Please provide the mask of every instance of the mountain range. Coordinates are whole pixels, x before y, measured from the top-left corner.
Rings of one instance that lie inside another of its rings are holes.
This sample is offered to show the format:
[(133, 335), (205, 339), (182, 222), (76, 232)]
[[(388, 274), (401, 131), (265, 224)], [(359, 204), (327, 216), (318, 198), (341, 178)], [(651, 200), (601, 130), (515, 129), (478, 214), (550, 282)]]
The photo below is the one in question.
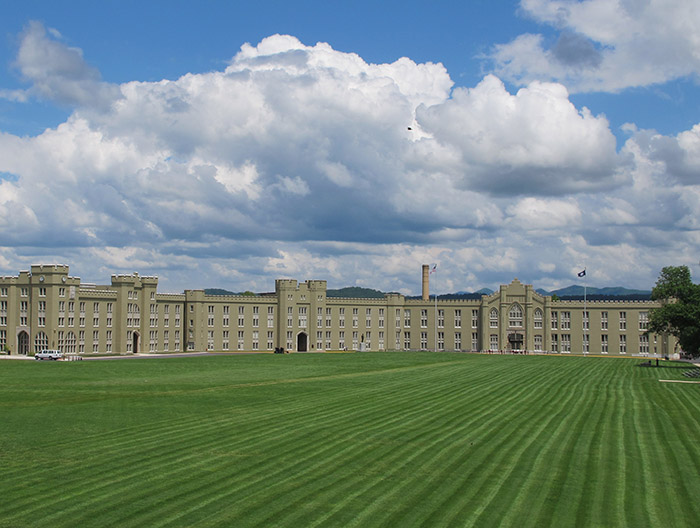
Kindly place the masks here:
[[(633, 300), (643, 300), (650, 299), (651, 291), (629, 289), (622, 287), (607, 287), (603, 288), (589, 287), (585, 290), (586, 298), (592, 300), (618, 299)], [(385, 293), (379, 290), (354, 286), (337, 289), (327, 289), (327, 297), (360, 298), (383, 298)], [(535, 289), (537, 293), (547, 296), (556, 296), (564, 300), (584, 299), (584, 287), (579, 285), (572, 285), (567, 287), (549, 291), (542, 289)], [(484, 295), (491, 295), (494, 291), (486, 287), (474, 292), (459, 291), (454, 293), (438, 294), (441, 299), (477, 299)], [(241, 294), (218, 288), (210, 288), (204, 290), (206, 294), (215, 295), (241, 295)], [(251, 295), (250, 291), (243, 294)]]

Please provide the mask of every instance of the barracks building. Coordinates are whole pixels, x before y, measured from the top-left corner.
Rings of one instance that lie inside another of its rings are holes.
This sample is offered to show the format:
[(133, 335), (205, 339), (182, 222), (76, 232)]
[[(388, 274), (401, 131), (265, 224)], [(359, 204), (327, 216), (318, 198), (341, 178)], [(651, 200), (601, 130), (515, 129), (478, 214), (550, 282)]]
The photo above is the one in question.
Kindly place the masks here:
[(10, 354), (31, 355), (43, 349), (57, 349), (66, 354), (110, 354), (165, 353), (193, 351), (272, 351), (282, 348), (289, 352), (360, 350), (526, 351), (533, 353), (627, 355), (672, 355), (677, 352), (674, 337), (647, 333), (650, 310), (660, 305), (655, 301), (562, 301), (538, 294), (531, 285), (522, 284), (516, 279), (493, 294), (476, 299), (442, 300), (429, 297), (428, 266), (422, 269), (422, 297), (414, 300), (393, 292), (381, 298), (346, 298), (326, 297), (326, 280), (276, 280), (274, 292), (255, 295), (208, 295), (202, 290), (186, 290), (180, 294), (158, 293), (158, 277), (113, 274), (109, 285), (82, 284), (80, 278), (70, 276), (67, 265), (35, 265), (15, 276), (0, 277), (0, 350)]

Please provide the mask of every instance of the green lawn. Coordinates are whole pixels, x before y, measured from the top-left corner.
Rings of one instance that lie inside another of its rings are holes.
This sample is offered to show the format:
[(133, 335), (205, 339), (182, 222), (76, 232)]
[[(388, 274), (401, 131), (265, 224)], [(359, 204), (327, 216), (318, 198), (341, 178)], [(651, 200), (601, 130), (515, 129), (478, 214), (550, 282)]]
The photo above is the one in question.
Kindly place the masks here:
[(70, 362), (0, 361), (0, 527), (200, 526), (390, 526), (500, 526), (691, 527), (700, 523), (700, 385), (660, 383), (658, 379), (682, 379), (688, 367), (666, 362), (662, 368), (640, 368), (642, 360), (569, 357), (498, 356), (439, 353), (358, 353), (231, 356)]

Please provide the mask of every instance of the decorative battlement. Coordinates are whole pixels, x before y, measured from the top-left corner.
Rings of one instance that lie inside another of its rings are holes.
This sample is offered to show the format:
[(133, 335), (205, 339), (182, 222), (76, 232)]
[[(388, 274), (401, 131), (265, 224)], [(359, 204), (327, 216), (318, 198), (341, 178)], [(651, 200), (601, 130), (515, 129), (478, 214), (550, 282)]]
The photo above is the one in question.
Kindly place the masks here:
[(158, 281), (158, 276), (141, 276), (137, 273), (139, 272), (135, 272), (131, 274), (113, 274), (111, 277), (112, 285), (134, 284), (135, 285), (157, 285)]
[(67, 275), (69, 271), (69, 266), (62, 264), (52, 264), (48, 265), (31, 265), (31, 273), (34, 274), (51, 274), (49, 273), (65, 274)]

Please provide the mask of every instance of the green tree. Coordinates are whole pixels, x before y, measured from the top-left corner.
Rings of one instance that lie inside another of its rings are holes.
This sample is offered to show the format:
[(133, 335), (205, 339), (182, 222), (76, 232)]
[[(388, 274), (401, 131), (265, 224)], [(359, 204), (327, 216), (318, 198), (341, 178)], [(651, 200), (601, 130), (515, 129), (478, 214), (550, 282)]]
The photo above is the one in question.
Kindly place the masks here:
[(692, 283), (690, 271), (687, 266), (669, 266), (663, 268), (652, 292), (652, 299), (661, 301), (661, 306), (652, 310), (650, 314), (649, 332), (661, 334), (670, 334), (676, 337), (683, 351), (693, 356), (700, 356), (700, 285)]

